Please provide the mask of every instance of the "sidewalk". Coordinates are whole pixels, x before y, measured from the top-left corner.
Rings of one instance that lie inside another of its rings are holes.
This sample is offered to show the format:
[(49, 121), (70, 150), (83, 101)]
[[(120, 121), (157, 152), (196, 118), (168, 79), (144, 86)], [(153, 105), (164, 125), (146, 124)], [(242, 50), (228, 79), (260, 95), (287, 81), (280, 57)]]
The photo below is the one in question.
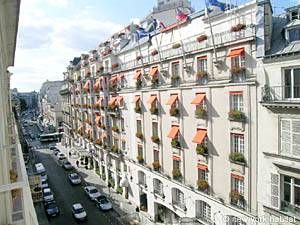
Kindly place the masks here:
[(59, 143), (58, 142), (57, 146), (68, 158), (69, 161), (80, 174), (85, 181), (86, 182), (91, 184), (97, 187), (101, 193), (103, 193), (108, 197), (110, 198), (113, 204), (113, 207), (116, 213), (122, 218), (130, 217), (134, 218), (137, 214), (138, 215), (140, 223), (134, 223), (132, 224), (154, 225), (156, 224), (152, 222), (147, 218), (147, 217), (144, 212), (142, 212), (136, 213), (136, 206), (133, 205), (127, 200), (113, 190), (108, 188), (106, 184), (94, 171), (95, 170), (87, 170), (84, 166), (80, 166), (77, 169), (76, 162), (78, 159), (79, 161), (79, 157), (74, 155), (70, 158), (68, 154), (68, 150), (63, 146)]

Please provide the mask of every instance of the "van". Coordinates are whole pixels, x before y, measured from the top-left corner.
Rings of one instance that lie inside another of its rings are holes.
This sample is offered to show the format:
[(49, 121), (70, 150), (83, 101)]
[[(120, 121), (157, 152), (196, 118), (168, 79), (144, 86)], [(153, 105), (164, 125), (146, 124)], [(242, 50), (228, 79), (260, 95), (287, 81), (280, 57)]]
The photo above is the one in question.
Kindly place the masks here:
[(47, 180), (47, 177), (46, 170), (43, 164), (42, 163), (39, 163), (35, 164), (35, 169), (37, 174), (41, 175), (41, 178), (45, 180)]

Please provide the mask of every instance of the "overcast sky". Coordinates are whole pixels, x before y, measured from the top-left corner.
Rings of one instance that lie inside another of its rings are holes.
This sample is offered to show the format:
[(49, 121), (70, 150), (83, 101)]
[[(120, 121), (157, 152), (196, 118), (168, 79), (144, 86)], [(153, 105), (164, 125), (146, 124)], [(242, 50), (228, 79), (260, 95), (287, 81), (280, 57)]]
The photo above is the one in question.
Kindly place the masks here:
[[(98, 44), (115, 32), (121, 29), (133, 19), (138, 18), (142, 18), (150, 12), (152, 8), (156, 3), (156, 0), (21, 0), (21, 10), (19, 22), (19, 31), (18, 35), (14, 74), (12, 78), (12, 87), (16, 87), (20, 91), (28, 91), (39, 90), (43, 82), (47, 80), (60, 80), (63, 78), (62, 74), (65, 70), (70, 60), (84, 52), (95, 49)], [(276, 6), (275, 12), (281, 10), (284, 5), (300, 3), (300, 0), (272, 0)], [(204, 0), (191, 0), (193, 7), (197, 9), (203, 9)], [(247, 0), (231, 0), (239, 3), (249, 1)]]

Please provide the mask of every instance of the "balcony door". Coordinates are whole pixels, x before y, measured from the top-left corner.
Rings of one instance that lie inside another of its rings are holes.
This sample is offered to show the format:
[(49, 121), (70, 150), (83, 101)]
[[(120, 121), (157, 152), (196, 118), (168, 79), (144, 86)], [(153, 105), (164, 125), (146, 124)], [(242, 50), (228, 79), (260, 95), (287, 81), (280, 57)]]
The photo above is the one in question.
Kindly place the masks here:
[(294, 69), (286, 69), (284, 72), (284, 98), (287, 99), (300, 99), (300, 68), (296, 68)]

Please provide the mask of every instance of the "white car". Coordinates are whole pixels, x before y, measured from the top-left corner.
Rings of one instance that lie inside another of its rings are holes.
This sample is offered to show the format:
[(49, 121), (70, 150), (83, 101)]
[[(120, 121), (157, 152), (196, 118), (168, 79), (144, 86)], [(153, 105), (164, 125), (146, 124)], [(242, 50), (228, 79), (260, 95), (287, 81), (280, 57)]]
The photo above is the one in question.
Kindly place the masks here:
[(101, 195), (97, 189), (96, 187), (92, 186), (88, 186), (84, 187), (84, 190), (85, 192), (91, 200), (95, 200), (97, 197), (101, 196)]
[(65, 154), (61, 153), (60, 152), (57, 156), (58, 160), (60, 160), (61, 161), (66, 159), (66, 158)]
[(52, 201), (54, 200), (54, 195), (51, 190), (50, 188), (46, 188), (44, 189), (43, 190), (43, 198), (45, 202)]
[(49, 186), (47, 180), (48, 179), (42, 179), (41, 182), (41, 187), (42, 189), (50, 187)]
[(69, 181), (72, 183), (70, 184), (76, 185), (81, 183), (81, 179), (79, 175), (76, 173), (72, 173), (68, 175)]
[(75, 219), (78, 220), (86, 220), (87, 218), (87, 214), (83, 207), (80, 203), (76, 203), (72, 205), (72, 213)]
[(96, 205), (99, 209), (103, 211), (107, 211), (112, 209), (112, 203), (104, 196), (100, 196), (99, 198), (95, 199), (96, 203)]

